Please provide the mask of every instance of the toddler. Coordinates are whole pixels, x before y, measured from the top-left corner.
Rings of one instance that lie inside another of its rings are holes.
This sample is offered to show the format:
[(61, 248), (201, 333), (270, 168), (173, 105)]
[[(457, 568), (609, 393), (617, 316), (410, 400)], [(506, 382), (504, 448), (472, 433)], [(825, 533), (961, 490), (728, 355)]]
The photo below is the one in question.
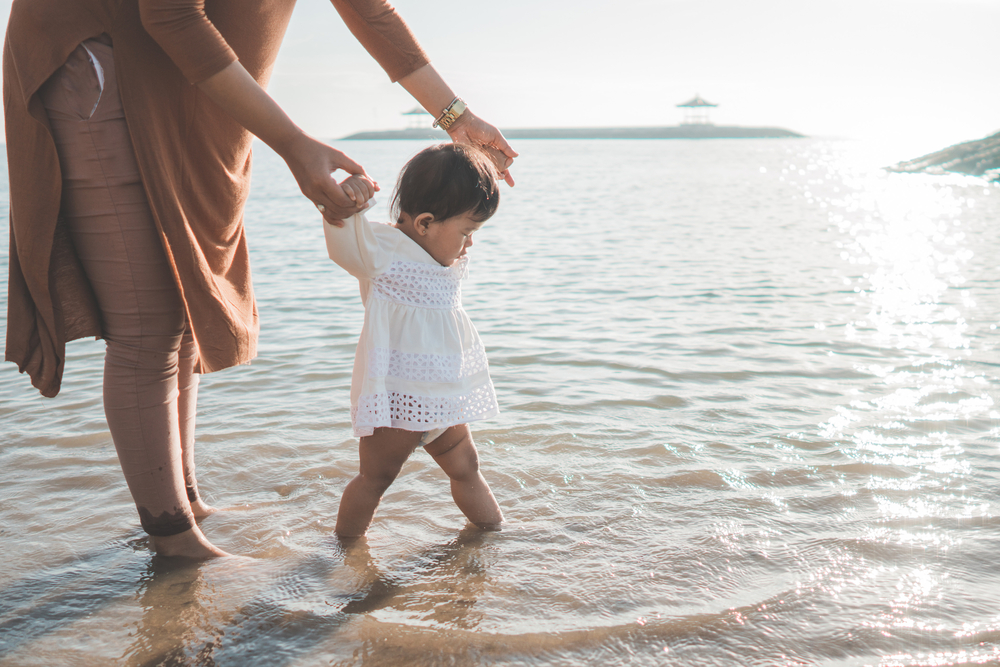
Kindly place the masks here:
[[(452, 497), (468, 519), (482, 529), (498, 530), (503, 521), (501, 510), (480, 471), (478, 454), (467, 423), (497, 415), (498, 407), (483, 344), (461, 304), (461, 281), (467, 276), (467, 252), (475, 232), (496, 212), (499, 196), (496, 170), (486, 153), (463, 144), (444, 144), (427, 148), (412, 158), (401, 171), (390, 210), (396, 225), (369, 223), (362, 212), (350, 217), (339, 227), (323, 223), (329, 257), (358, 279), (366, 313), (356, 353), (351, 388), (351, 416), (354, 434), (359, 437), (360, 470), (343, 492), (335, 530), (342, 538), (365, 535), (383, 496), (414, 449), (421, 444), (450, 478)], [(341, 185), (357, 201), (369, 197), (375, 189), (366, 176), (351, 176)]]

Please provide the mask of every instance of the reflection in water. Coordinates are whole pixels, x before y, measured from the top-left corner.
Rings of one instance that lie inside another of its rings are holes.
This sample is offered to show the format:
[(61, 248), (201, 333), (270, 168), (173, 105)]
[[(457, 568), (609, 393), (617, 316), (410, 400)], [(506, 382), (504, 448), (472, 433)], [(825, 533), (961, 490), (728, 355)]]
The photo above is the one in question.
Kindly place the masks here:
[(371, 554), (367, 538), (361, 538), (342, 544), (346, 566), (353, 568), (363, 584), (361, 596), (348, 602), (340, 611), (346, 614), (371, 612), (392, 607), (392, 613), (386, 614), (387, 621), (397, 614), (429, 624), (474, 631), (483, 615), (476, 610), (477, 599), (492, 586), (489, 574), (490, 561), (487, 557), (491, 534), (468, 525), (454, 540), (444, 545), (415, 554), (402, 563), (394, 564), (392, 575), (383, 574)]
[[(373, 660), (394, 643), (384, 632), (372, 632), (370, 623), (356, 623), (364, 616), (378, 620), (374, 627), (408, 621), (431, 627), (447, 627), (474, 632), (482, 616), (475, 611), (477, 600), (489, 585), (487, 550), (492, 535), (468, 526), (451, 542), (417, 551), (384, 571), (365, 538), (333, 543), (330, 557), (313, 556), (283, 563), (279, 570), (273, 563), (228, 558), (198, 565), (169, 559), (153, 558), (137, 585), (142, 618), (132, 633), (134, 641), (124, 656), (127, 665), (194, 665), (206, 667), (218, 664), (290, 664), (330, 643), (329, 651), (349, 636), (354, 651)], [(248, 588), (255, 591), (227, 613), (227, 604), (247, 594)]]
[(208, 608), (216, 597), (206, 590), (201, 565), (189, 564), (185, 567), (172, 566), (154, 557), (148, 570), (140, 580), (138, 601), (142, 609), (142, 618), (134, 632), (135, 641), (125, 656), (126, 664), (138, 666), (155, 665), (195, 665), (208, 667), (215, 665), (214, 652), (221, 645), (222, 634), (212, 629), (218, 621)]

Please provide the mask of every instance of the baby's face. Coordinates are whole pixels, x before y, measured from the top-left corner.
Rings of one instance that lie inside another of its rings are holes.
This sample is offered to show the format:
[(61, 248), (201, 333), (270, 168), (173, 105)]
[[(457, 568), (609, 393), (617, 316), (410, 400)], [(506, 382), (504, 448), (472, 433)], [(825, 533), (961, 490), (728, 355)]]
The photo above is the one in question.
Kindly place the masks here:
[(420, 236), (418, 242), (424, 250), (443, 266), (451, 266), (460, 258), (466, 255), (468, 248), (473, 245), (472, 235), (481, 228), (483, 223), (472, 220), (470, 212), (452, 217), (440, 222), (432, 222), (428, 225), (426, 234)]

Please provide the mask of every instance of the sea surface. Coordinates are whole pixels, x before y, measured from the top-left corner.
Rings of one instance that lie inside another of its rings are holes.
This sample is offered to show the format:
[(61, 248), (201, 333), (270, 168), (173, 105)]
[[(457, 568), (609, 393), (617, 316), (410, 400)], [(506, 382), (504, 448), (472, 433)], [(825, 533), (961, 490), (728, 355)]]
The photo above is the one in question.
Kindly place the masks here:
[[(362, 312), (356, 281), (326, 259), (320, 219), (273, 152), (257, 144), (252, 198), (245, 213), (262, 325), (259, 357), (253, 363), (203, 377), (198, 419), (198, 476), (206, 499), (223, 510), (201, 522), (215, 545), (246, 558), (182, 564), (151, 556), (117, 463), (101, 407), (102, 342), (70, 343), (65, 384), (57, 399), (42, 399), (10, 362), (0, 369), (0, 666), (229, 665), (819, 665), (938, 666), (1000, 664), (1000, 234), (1000, 186), (969, 177), (889, 174), (882, 167), (927, 151), (843, 140), (520, 141), (514, 189), (503, 188), (500, 212), (477, 233), (463, 300), (487, 347), (502, 414), (473, 426), (486, 475), (509, 522), (501, 533), (470, 530), (449, 496), (447, 479), (425, 452), (417, 451), (383, 501), (367, 541), (343, 546), (332, 532), (341, 491), (358, 467), (349, 420), (349, 381)], [(397, 170), (422, 144), (410, 142), (343, 142), (340, 147), (367, 167), (383, 188), (371, 218), (383, 220)], [(2, 241), (0, 271), (6, 275), (9, 247)]]

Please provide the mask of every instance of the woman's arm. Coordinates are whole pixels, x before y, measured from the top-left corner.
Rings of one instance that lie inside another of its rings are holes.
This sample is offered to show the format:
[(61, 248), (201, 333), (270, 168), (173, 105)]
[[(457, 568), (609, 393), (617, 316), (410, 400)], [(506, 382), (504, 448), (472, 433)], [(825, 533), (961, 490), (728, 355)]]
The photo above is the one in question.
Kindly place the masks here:
[[(453, 141), (485, 147), (495, 161), (502, 176), (509, 185), (514, 186), (514, 181), (509, 170), (514, 158), (518, 156), (503, 136), (499, 129), (476, 116), (468, 108), (467, 110), (446, 130)], [(427, 64), (399, 79), (399, 83), (433, 116), (437, 117), (455, 98), (454, 92), (431, 65)]]
[(277, 152), (285, 161), (306, 197), (315, 204), (324, 206), (324, 217), (331, 222), (342, 220), (361, 210), (365, 201), (354, 202), (333, 177), (333, 172), (340, 168), (350, 174), (365, 175), (363, 167), (338, 150), (312, 138), (295, 125), (283, 110), (259, 85), (238, 61), (197, 84), (200, 89), (244, 127)]
[[(332, 0), (333, 4), (355, 37), (380, 64), (393, 81), (398, 81), (433, 117), (437, 117), (455, 98), (455, 94), (435, 70), (405, 23), (387, 0)], [(447, 130), (452, 140), (485, 147), (509, 184), (514, 184), (507, 170), (516, 154), (497, 128), (481, 120), (467, 109)]]
[(322, 205), (331, 221), (339, 220), (359, 211), (363, 202), (353, 203), (333, 178), (332, 172), (340, 168), (352, 174), (364, 174), (363, 168), (341, 152), (308, 136), (294, 123), (246, 70), (205, 12), (205, 0), (138, 0), (142, 25), (192, 84), (196, 85), (221, 108), (244, 127), (271, 147), (285, 160), (304, 194), (317, 205)]

